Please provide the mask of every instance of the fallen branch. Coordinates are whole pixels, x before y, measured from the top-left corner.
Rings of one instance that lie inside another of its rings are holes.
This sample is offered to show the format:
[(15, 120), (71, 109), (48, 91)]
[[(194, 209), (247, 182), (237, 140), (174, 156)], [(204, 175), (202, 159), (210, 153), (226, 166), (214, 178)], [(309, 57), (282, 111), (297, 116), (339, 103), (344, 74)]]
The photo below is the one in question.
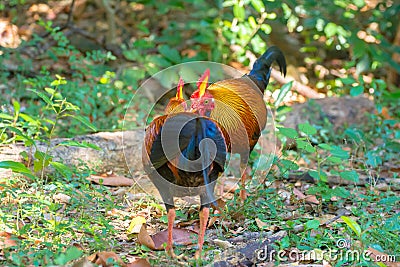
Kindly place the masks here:
[(271, 73), (271, 77), (276, 81), (281, 84), (285, 84), (288, 83), (293, 80), (292, 90), (293, 90), (307, 98), (316, 99), (321, 98), (321, 96), (316, 91), (309, 87), (299, 82), (294, 80), (293, 78), (285, 77), (282, 76), (278, 70), (272, 69)]
[[(137, 131), (115, 132), (104, 132), (82, 136), (78, 136), (72, 139), (56, 138), (51, 141), (52, 150), (51, 155), (54, 161), (60, 161), (67, 165), (74, 166), (85, 164), (89, 167), (101, 172), (113, 170), (115, 172), (127, 172), (129, 168), (132, 171), (137, 171), (142, 169), (141, 156), (141, 148), (144, 136), (144, 130), (135, 130)], [(33, 147), (26, 147), (22, 144), (13, 144), (0, 147), (0, 161), (10, 160), (18, 162), (25, 162), (20, 153), (26, 152), (31, 159), (36, 151)], [(101, 148), (101, 151), (89, 148), (58, 146), (57, 145), (66, 140), (70, 140), (80, 142), (87, 142), (96, 145)], [(0, 178), (10, 177), (11, 170), (0, 169)], [(37, 147), (40, 152), (46, 152), (47, 145), (43, 143), (38, 143)], [(53, 170), (48, 169), (49, 173)]]
[[(292, 78), (287, 77), (283, 77), (281, 73), (278, 71), (274, 69), (272, 69), (271, 73), (271, 77), (276, 81), (281, 84), (285, 84), (290, 82), (293, 80), (292, 90), (293, 90), (304, 96), (308, 98), (317, 99), (322, 97), (316, 91), (309, 87), (297, 81), (296, 81)], [(247, 50), (246, 53), (246, 57), (250, 60), (250, 64), (248, 65), (253, 65), (257, 58), (251, 51)], [(240, 46), (236, 45), (231, 45), (231, 49), (233, 52), (237, 52), (241, 50), (242, 49)]]

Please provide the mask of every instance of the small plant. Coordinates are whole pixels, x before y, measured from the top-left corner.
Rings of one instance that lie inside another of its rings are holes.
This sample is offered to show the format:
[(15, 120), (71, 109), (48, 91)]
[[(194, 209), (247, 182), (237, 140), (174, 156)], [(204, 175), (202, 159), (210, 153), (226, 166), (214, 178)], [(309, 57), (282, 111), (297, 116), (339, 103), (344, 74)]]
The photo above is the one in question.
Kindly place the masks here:
[[(12, 170), (16, 173), (20, 173), (34, 179), (38, 175), (40, 185), (42, 186), (46, 183), (45, 179), (45, 171), (46, 167), (51, 166), (57, 170), (60, 174), (66, 178), (70, 178), (72, 174), (71, 170), (67, 166), (60, 162), (53, 161), (51, 154), (51, 150), (58, 146), (73, 146), (100, 149), (96, 146), (86, 142), (64, 141), (52, 148), (51, 141), (54, 136), (55, 129), (61, 119), (72, 118), (79, 121), (96, 132), (96, 127), (90, 123), (87, 119), (76, 113), (80, 108), (69, 102), (63, 96), (61, 92), (60, 87), (68, 83), (63, 77), (56, 75), (57, 79), (50, 83), (50, 87), (45, 87), (43, 91), (35, 89), (27, 89), (36, 94), (45, 104), (43, 108), (44, 111), (51, 111), (54, 117), (44, 118), (43, 114), (36, 119), (26, 114), (20, 112), (20, 106), (18, 102), (14, 102), (14, 116), (2, 113), (1, 118), (3, 119), (2, 126), (2, 133), (7, 137), (2, 139), (6, 142), (24, 141), (26, 147), (34, 147), (35, 150), (33, 159), (31, 160), (27, 153), (22, 154), (28, 163), (33, 162), (33, 171), (26, 167), (22, 163), (10, 161), (4, 161), (0, 162), (0, 168), (7, 168)], [(47, 144), (46, 151), (39, 151), (35, 141), (32, 137)], [(12, 138), (8, 138), (7, 129), (12, 134)]]

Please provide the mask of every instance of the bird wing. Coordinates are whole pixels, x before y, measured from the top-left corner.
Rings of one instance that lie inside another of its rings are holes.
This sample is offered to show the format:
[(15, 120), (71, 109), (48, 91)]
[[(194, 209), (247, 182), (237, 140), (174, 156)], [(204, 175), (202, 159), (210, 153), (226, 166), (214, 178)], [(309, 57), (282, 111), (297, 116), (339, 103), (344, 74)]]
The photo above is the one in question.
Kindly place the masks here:
[[(153, 166), (156, 169), (167, 163), (181, 154), (181, 151), (187, 147), (194, 132), (193, 126), (190, 122), (191, 119), (196, 116), (194, 113), (182, 112), (176, 114), (160, 116), (151, 123), (146, 131), (146, 138), (145, 142), (148, 155)], [(168, 158), (166, 152), (167, 150)]]

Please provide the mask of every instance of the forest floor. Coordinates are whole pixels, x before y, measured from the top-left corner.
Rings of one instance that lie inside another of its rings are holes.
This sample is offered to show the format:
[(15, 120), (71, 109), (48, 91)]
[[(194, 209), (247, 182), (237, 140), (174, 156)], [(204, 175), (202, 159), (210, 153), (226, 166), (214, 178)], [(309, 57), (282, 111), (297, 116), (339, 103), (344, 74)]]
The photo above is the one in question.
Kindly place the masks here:
[[(400, 266), (400, 218), (399, 163), (398, 127), (393, 118), (371, 112), (360, 120), (364, 124), (358, 128), (343, 127), (339, 131), (322, 117), (320, 125), (303, 130), (310, 133), (295, 137), (298, 146), (303, 145), (301, 149), (287, 146), (292, 132), (280, 132), (281, 145), (274, 165), (268, 173), (250, 179), (246, 188), (249, 194), (244, 203), (240, 201), (235, 179), (228, 177), (226, 191), (219, 203), (221, 212), (206, 231), (206, 240), (201, 264), (212, 266), (356, 266)], [(97, 173), (83, 164), (73, 168), (70, 179), (57, 175), (32, 179), (16, 175), (0, 180), (0, 266), (91, 266), (95, 264), (106, 266), (176, 266), (199, 265), (194, 259), (199, 223), (197, 198), (178, 199), (175, 235), (177, 259), (171, 259), (162, 248), (166, 235), (167, 219), (165, 209), (157, 197), (158, 193), (143, 173)], [(167, 29), (168, 20), (163, 17), (162, 22), (152, 17), (152, 11), (137, 3), (137, 16), (127, 24), (130, 13), (121, 11), (115, 32), (107, 31), (109, 25), (97, 16), (106, 12), (105, 8), (84, 10), (85, 1), (76, 1), (77, 17), (83, 17), (79, 25), (70, 25), (63, 30), (75, 47), (82, 52), (98, 49), (108, 49), (119, 58), (107, 67), (116, 69), (117, 75), (123, 69), (138, 67), (136, 61), (124, 59), (120, 46), (106, 44), (106, 40), (117, 36), (116, 43), (120, 44), (141, 38), (137, 27), (145, 18), (151, 18), (149, 28), (157, 34)], [(63, 72), (68, 76), (74, 74), (67, 57), (60, 57), (55, 63), (50, 56), (44, 55), (46, 41), (34, 49), (25, 51), (21, 61), (34, 58), (31, 68), (27, 75), (38, 75), (43, 66), (49, 66), (48, 72)], [(23, 38), (39, 32), (35, 17), (44, 14), (48, 16), (63, 15), (57, 25), (64, 25), (68, 18), (68, 4), (59, 5), (54, 3), (45, 10), (33, 9), (19, 18), (27, 24), (21, 30)], [(9, 79), (17, 84), (23, 84), (11, 58), (7, 66), (16, 74)], [(285, 105), (306, 101), (303, 96), (293, 93)], [(179, 49), (185, 53), (194, 53), (189, 42)], [(237, 62), (229, 63), (244, 72), (248, 69)], [(131, 186), (121, 186), (129, 179), (139, 182)], [(349, 116), (343, 116), (341, 125), (347, 125)], [(250, 160), (254, 164), (261, 156), (256, 154)], [(336, 107), (329, 118), (343, 110)], [(158, 50), (146, 49), (145, 53), (156, 54)], [(312, 109), (306, 109), (307, 114), (320, 114)], [(296, 128), (302, 121), (284, 127)], [(11, 94), (4, 94), (7, 100), (12, 100)], [(39, 56), (32, 56), (31, 51), (38, 51)], [(106, 111), (99, 112), (107, 120)], [(53, 45), (55, 35), (50, 38)]]

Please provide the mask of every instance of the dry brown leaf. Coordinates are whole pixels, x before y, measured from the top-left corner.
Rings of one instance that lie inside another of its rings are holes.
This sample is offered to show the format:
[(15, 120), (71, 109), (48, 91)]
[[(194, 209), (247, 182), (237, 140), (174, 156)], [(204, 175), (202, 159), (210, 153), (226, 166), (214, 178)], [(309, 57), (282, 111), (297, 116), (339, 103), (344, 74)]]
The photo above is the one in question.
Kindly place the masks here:
[[(167, 242), (168, 236), (168, 231), (164, 230), (155, 234), (151, 236), (147, 232), (145, 224), (143, 224), (138, 236), (138, 241), (139, 243), (148, 247), (153, 250), (164, 250), (163, 244)], [(174, 227), (173, 230), (173, 238), (174, 244), (181, 245), (189, 245), (193, 244), (197, 239), (197, 233), (193, 231), (187, 229), (183, 229)]]
[(95, 267), (98, 266), (92, 263), (92, 262), (88, 260), (88, 257), (84, 258), (83, 258), (77, 261), (72, 264), (72, 267)]
[(366, 250), (370, 253), (369, 255), (372, 260), (376, 262), (380, 262), (384, 263), (387, 267), (400, 267), (400, 262), (395, 262), (388, 260), (394, 257), (379, 251), (370, 247)]
[(293, 194), (300, 200), (304, 200), (309, 203), (314, 204), (318, 204), (320, 203), (316, 197), (317, 196), (311, 195), (306, 195), (296, 188), (293, 188)]
[(20, 45), (21, 41), (20, 37), (18, 33), (18, 27), (7, 20), (5, 19), (0, 19), (0, 46), (11, 48), (16, 48)]
[(238, 188), (239, 190), (239, 186), (238, 184), (239, 180), (236, 178), (225, 178), (223, 188), (224, 192), (234, 193)]
[(176, 225), (177, 227), (182, 228), (194, 225), (199, 223), (199, 220), (197, 219), (192, 219), (194, 220), (184, 221), (178, 222)]
[(313, 204), (320, 204), (319, 200), (317, 199), (315, 195), (307, 195), (305, 199), (306, 202)]
[(261, 230), (268, 226), (268, 223), (262, 221), (258, 218), (255, 218), (255, 221), (259, 229), (261, 229)]
[(11, 235), (13, 234), (6, 232), (0, 232), (0, 250), (5, 248), (13, 246), (17, 246), (16, 240), (15, 240), (16, 238)]
[(132, 186), (134, 183), (135, 182), (131, 179), (127, 178), (123, 176), (118, 176), (104, 177), (95, 175), (91, 175), (91, 176), (87, 178), (90, 181), (94, 182), (98, 184), (102, 184), (106, 186)]
[(128, 229), (127, 230), (127, 234), (138, 234), (141, 230), (141, 229), (146, 222), (146, 220), (145, 218), (141, 216), (136, 216), (138, 217), (134, 217), (131, 221)]
[(134, 261), (126, 265), (126, 267), (151, 267), (150, 263), (145, 259), (141, 258), (139, 258)]
[(212, 206), (214, 210), (213, 214), (210, 219), (208, 224), (207, 227), (210, 227), (215, 224), (218, 219), (219, 219), (226, 204), (226, 202), (220, 198), (216, 200), (217, 207), (213, 205)]
[[(187, 229), (177, 228), (173, 227), (173, 238), (174, 244), (181, 245), (189, 245), (194, 244), (197, 240), (197, 233), (193, 231)], [(167, 242), (168, 237), (168, 233), (167, 229), (157, 233), (151, 236), (156, 246), (156, 247), (160, 247), (163, 248), (163, 244)]]
[(212, 242), (218, 246), (224, 249), (229, 249), (227, 248), (233, 247), (233, 243), (232, 245), (229, 241), (217, 239), (214, 239)]
[(153, 240), (148, 233), (146, 229), (146, 225), (144, 224), (142, 224), (142, 226), (138, 235), (137, 241), (141, 244), (144, 245), (153, 250), (162, 250), (162, 248), (158, 249), (156, 249), (155, 244)]
[(318, 219), (321, 225), (323, 225), (327, 223), (329, 224), (332, 220), (333, 221), (336, 216), (332, 214), (323, 214), (317, 218), (315, 219)]
[(301, 191), (294, 187), (293, 190), (293, 194), (300, 200), (304, 199), (305, 197), (306, 199), (306, 195), (304, 195)]
[(114, 263), (110, 263), (114, 261), (111, 261), (109, 260), (110, 258), (114, 260), (115, 263), (116, 262), (121, 266), (126, 267), (126, 265), (118, 255), (114, 252), (101, 251), (103, 252), (98, 252), (91, 255), (87, 257), (88, 260), (93, 263), (104, 267), (113, 266), (114, 266)]
[(71, 198), (71, 197), (67, 195), (62, 193), (58, 193), (53, 196), (53, 200), (56, 202), (60, 203), (64, 203), (66, 204), (70, 202)]

